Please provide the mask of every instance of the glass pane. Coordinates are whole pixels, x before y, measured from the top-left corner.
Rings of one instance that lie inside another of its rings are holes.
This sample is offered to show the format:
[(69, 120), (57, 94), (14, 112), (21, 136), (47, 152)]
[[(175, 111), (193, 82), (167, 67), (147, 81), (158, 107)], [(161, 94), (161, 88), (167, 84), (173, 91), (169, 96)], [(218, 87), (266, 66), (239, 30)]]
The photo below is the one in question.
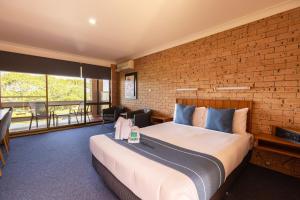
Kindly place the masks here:
[[(109, 97), (109, 88), (110, 90), (109, 84), (109, 80), (85, 79), (87, 84), (86, 91), (87, 98), (86, 109), (86, 121), (87, 123), (92, 122), (98, 122), (102, 121), (102, 109), (108, 107), (110, 98)], [(105, 102), (107, 104), (103, 105), (101, 105)]]
[[(68, 125), (94, 122), (98, 122), (102, 121), (102, 110), (109, 107), (110, 103), (110, 81), (108, 80), (86, 79), (86, 88), (84, 88), (84, 79), (73, 77), (58, 76), (24, 73), (0, 71), (1, 90), (0, 97), (0, 107), (13, 107), (13, 116), (12, 123), (10, 127), (10, 132), (13, 133), (21, 131), (29, 131), (39, 129), (43, 129)], [(86, 93), (87, 104), (84, 106), (84, 90)], [(48, 90), (48, 106), (47, 108), (46, 94)], [(48, 89), (47, 86), (47, 78), (48, 80)], [(85, 111), (87, 115), (85, 116)]]
[(67, 125), (84, 123), (84, 103), (83, 105), (84, 99), (84, 80), (76, 77), (56, 76), (48, 75), (48, 93), (49, 103), (48, 101), (49, 108), (49, 112), (52, 113), (52, 117), (50, 127), (64, 126)]
[(86, 110), (86, 121), (87, 123), (91, 122), (95, 122), (100, 121), (100, 118), (98, 110), (98, 88), (97, 83), (99, 82), (95, 79), (86, 79), (86, 95), (87, 99)]
[(12, 133), (20, 131), (24, 131), (45, 128), (47, 128), (47, 120), (46, 97), (46, 79), (45, 75), (34, 74), (24, 73), (8, 72), (0, 71), (1, 85), (1, 107), (13, 107), (12, 123), (10, 127), (10, 132)]
[(110, 95), (109, 91), (110, 87), (109, 88), (110, 81), (108, 80), (99, 80), (99, 82), (102, 81), (102, 90), (100, 90), (100, 101), (103, 102), (109, 102), (109, 93)]

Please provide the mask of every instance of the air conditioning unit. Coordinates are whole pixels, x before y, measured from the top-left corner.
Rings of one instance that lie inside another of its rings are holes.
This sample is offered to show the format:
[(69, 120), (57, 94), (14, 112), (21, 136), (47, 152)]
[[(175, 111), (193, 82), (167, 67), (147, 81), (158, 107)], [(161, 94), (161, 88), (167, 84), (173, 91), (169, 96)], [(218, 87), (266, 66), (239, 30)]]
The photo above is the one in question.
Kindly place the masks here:
[(117, 68), (116, 71), (118, 72), (123, 71), (130, 70), (134, 69), (134, 61), (132, 60), (130, 60), (119, 64), (117, 64)]

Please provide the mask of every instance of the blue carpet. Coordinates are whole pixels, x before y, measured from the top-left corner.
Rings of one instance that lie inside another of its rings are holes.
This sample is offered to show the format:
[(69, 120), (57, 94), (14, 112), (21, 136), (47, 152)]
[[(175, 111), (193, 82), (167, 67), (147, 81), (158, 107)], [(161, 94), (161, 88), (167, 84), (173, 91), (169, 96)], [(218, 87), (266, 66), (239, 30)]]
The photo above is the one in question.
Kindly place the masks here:
[(55, 132), (33, 136), (11, 139), (11, 149), (9, 157), (7, 159), (7, 164), (3, 169), (3, 175), (0, 179), (0, 200), (58, 200), (112, 200), (117, 199), (105, 186), (92, 166), (91, 159), (91, 154), (89, 150), (89, 136), (111, 132), (112, 125), (105, 125), (105, 128), (98, 125), (87, 127)]
[[(106, 187), (92, 166), (91, 159), (91, 154), (89, 150), (89, 140), (90, 136), (110, 132), (111, 125), (105, 125), (105, 128), (100, 126), (94, 126), (55, 132), (27, 137), (19, 138), (11, 140), (11, 148), (10, 155), (7, 160), (7, 164), (3, 170), (3, 177), (0, 178), (0, 200), (115, 200), (117, 199)], [(230, 190), (226, 200), (298, 200), (300, 195), (299, 187), (300, 183), (299, 179), (288, 176), (269, 170), (249, 164)]]
[(299, 200), (300, 194), (300, 179), (282, 174), (274, 171), (251, 164), (249, 164), (243, 172), (242, 172), (234, 183), (226, 199), (227, 200)]

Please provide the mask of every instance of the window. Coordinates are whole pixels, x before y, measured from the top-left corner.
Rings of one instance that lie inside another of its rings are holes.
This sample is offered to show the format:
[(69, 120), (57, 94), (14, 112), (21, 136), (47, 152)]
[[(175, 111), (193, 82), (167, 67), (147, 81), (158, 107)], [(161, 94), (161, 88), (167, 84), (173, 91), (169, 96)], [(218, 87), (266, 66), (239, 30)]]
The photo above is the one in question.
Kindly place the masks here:
[[(11, 133), (22, 131), (30, 131), (38, 129), (45, 129), (78, 124), (94, 122), (98, 122), (102, 120), (101, 116), (102, 110), (110, 105), (109, 90), (109, 80), (85, 79), (73, 77), (48, 75), (0, 71), (0, 87), (1, 85), (0, 101), (1, 107), (13, 107), (13, 117), (10, 129)], [(35, 119), (35, 115), (40, 116)], [(84, 97), (86, 93), (86, 102)]]
[[(44, 75), (24, 73), (8, 72), (3, 72), (2, 70), (1, 74), (1, 107), (13, 107), (13, 122), (11, 125), (11, 130), (16, 131), (33, 129), (42, 128), (47, 128), (46, 124), (46, 118), (40, 119), (39, 124), (33, 123), (32, 118), (32, 103), (37, 102), (41, 103), (45, 105), (46, 103), (46, 76)], [(29, 127), (31, 121), (33, 126)]]

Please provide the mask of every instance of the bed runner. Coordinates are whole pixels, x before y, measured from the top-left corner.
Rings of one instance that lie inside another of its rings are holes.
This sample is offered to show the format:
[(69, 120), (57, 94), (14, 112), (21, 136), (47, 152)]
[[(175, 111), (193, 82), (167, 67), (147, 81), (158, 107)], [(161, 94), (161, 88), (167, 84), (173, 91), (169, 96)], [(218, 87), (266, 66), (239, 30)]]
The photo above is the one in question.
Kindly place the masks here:
[(152, 160), (172, 168), (188, 176), (192, 180), (196, 187), (199, 200), (207, 200), (211, 198), (213, 194), (217, 191), (224, 181), (225, 174), (224, 167), (220, 160), (210, 155), (202, 153), (197, 152), (174, 145), (151, 137), (141, 134), (140, 143), (136, 144), (131, 144), (124, 140), (115, 140), (112, 134), (106, 136), (108, 137), (117, 143), (131, 150)]

